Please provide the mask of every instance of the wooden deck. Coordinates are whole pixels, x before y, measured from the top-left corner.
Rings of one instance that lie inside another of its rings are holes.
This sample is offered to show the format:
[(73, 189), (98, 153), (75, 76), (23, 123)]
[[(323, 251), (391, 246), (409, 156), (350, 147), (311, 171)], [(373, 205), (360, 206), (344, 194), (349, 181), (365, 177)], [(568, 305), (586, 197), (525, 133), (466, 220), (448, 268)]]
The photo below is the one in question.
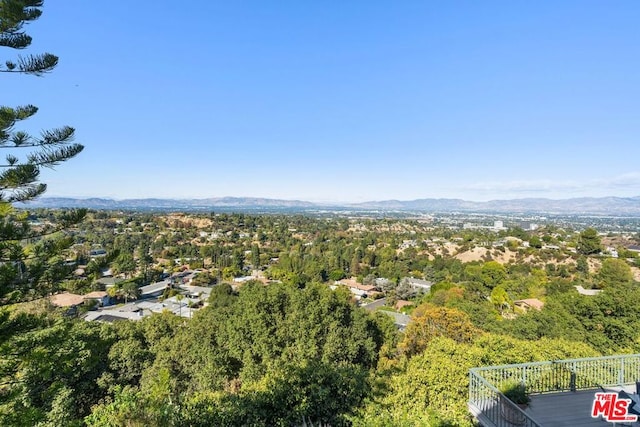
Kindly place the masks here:
[[(541, 425), (545, 427), (573, 427), (582, 426), (587, 427), (624, 425), (638, 427), (640, 423), (624, 424), (616, 424), (607, 422), (601, 419), (591, 417), (591, 412), (595, 393), (601, 391), (597, 389), (572, 392), (553, 393), (537, 395), (532, 395), (530, 404), (526, 411), (536, 421)], [(626, 392), (635, 393), (635, 387), (631, 388), (625, 388)]]

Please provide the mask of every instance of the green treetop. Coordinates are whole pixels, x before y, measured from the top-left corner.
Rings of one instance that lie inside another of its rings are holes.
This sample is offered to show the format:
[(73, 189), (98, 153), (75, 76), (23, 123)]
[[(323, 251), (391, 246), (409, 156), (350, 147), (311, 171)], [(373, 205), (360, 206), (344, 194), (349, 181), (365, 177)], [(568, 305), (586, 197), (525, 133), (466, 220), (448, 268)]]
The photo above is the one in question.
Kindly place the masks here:
[(587, 228), (580, 234), (578, 242), (577, 249), (578, 253), (585, 255), (596, 254), (600, 252), (601, 248), (601, 241), (596, 230), (592, 228)]

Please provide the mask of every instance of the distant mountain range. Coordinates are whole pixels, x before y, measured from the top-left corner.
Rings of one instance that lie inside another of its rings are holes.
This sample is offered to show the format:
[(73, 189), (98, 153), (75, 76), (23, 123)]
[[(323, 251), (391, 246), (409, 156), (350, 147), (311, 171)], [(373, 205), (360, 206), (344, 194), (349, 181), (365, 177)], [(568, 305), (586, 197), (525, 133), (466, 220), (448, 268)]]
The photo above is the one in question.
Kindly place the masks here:
[(627, 198), (619, 197), (592, 198), (588, 197), (556, 200), (541, 198), (531, 198), (507, 200), (494, 200), (486, 202), (476, 202), (457, 199), (420, 199), (408, 201), (390, 200), (359, 203), (344, 203), (326, 204), (295, 200), (241, 197), (231, 197), (200, 199), (133, 199), (117, 200), (102, 198), (76, 198), (44, 197), (23, 205), (24, 207), (71, 208), (83, 207), (93, 209), (113, 210), (117, 209), (132, 210), (218, 210), (260, 211), (283, 210), (300, 211), (333, 210), (444, 212), (546, 213), (551, 214), (586, 214), (620, 216), (640, 216), (640, 196)]
[(506, 200), (495, 200), (484, 202), (476, 202), (457, 199), (421, 199), (410, 201), (400, 201), (394, 200), (386, 201), (361, 203), (355, 206), (366, 209), (388, 209), (422, 211), (449, 212), (459, 211), (464, 212), (502, 212), (515, 213), (524, 212), (570, 214), (624, 215), (640, 215), (640, 196), (628, 198), (614, 197), (590, 198), (592, 197), (564, 199), (557, 200), (542, 198), (530, 198)]
[(34, 207), (68, 207), (72, 208), (83, 207), (95, 209), (151, 208), (167, 209), (190, 208), (229, 207), (245, 207), (250, 208), (255, 207), (310, 208), (316, 206), (314, 203), (294, 200), (287, 200), (260, 198), (225, 197), (221, 198), (193, 199), (160, 199), (156, 198), (138, 199), (128, 199), (118, 200), (103, 198), (84, 198), (44, 197), (30, 202), (26, 205)]

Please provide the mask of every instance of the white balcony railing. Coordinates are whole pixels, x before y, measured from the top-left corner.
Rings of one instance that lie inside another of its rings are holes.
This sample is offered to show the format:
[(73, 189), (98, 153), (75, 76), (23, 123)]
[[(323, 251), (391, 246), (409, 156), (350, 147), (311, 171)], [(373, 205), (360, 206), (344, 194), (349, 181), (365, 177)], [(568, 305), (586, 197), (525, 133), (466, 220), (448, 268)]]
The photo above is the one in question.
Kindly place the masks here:
[[(600, 387), (610, 387), (632, 385), (640, 379), (640, 354), (574, 359), (475, 368), (470, 370), (469, 400), (468, 404), (471, 411), (481, 422), (499, 427), (516, 424), (528, 427), (543, 427), (529, 414), (507, 399), (500, 391), (504, 385), (516, 382), (524, 385), (527, 392), (531, 395), (556, 392), (596, 389)], [(505, 418), (505, 411), (516, 414), (517, 422)]]

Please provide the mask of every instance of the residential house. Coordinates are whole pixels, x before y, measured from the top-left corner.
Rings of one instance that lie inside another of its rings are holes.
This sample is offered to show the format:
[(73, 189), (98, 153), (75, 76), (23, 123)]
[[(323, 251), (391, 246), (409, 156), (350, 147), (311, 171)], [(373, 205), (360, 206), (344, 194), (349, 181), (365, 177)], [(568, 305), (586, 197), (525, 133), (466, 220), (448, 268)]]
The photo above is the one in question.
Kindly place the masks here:
[(184, 291), (185, 296), (189, 298), (200, 298), (205, 300), (208, 299), (212, 291), (212, 288), (208, 287), (188, 285), (179, 285), (180, 289)]
[(543, 306), (544, 306), (544, 302), (536, 298), (529, 298), (531, 299), (526, 299), (518, 300), (514, 301), (514, 305), (519, 308), (524, 309), (522, 310), (528, 311), (531, 309), (542, 310)]
[(398, 300), (395, 305), (394, 307), (397, 311), (401, 311), (403, 308), (412, 306), (415, 304), (411, 301), (403, 300)]
[(111, 299), (106, 291), (94, 291), (84, 295), (83, 298), (86, 301), (96, 301), (98, 307), (102, 307), (107, 306), (111, 304)]
[(426, 280), (418, 279), (411, 277), (406, 277), (401, 280), (406, 283), (412, 288), (417, 291), (423, 293), (429, 293), (432, 286), (433, 286), (433, 282), (428, 281)]
[(343, 279), (335, 282), (336, 286), (340, 285), (345, 286), (349, 289), (350, 292), (356, 296), (356, 298), (361, 298), (374, 297), (380, 293), (377, 287), (373, 285), (366, 285), (359, 283), (355, 277), (348, 279)]
[(103, 277), (99, 279), (95, 282), (98, 284), (102, 287), (107, 288), (114, 286), (120, 282), (124, 281), (124, 279), (111, 277)]
[(381, 298), (369, 303), (361, 305), (361, 307), (368, 311), (372, 312), (376, 310), (385, 306), (387, 301), (387, 299), (385, 298)]
[(631, 251), (632, 252), (640, 253), (640, 246), (638, 245), (629, 245), (628, 247), (627, 245), (627, 250)]
[(112, 323), (116, 321), (127, 320), (139, 320), (152, 313), (148, 311), (145, 313), (143, 308), (138, 306), (136, 303), (129, 303), (124, 305), (98, 310), (88, 312), (84, 319), (87, 321), (97, 321), (109, 323)]
[(149, 285), (143, 286), (140, 289), (141, 294), (141, 298), (157, 297), (163, 294), (165, 290), (171, 286), (171, 280), (168, 279), (153, 283)]
[(379, 310), (380, 313), (383, 313), (393, 318), (395, 326), (401, 331), (404, 331), (408, 325), (412, 320), (410, 316), (404, 314), (391, 311), (383, 310)]

